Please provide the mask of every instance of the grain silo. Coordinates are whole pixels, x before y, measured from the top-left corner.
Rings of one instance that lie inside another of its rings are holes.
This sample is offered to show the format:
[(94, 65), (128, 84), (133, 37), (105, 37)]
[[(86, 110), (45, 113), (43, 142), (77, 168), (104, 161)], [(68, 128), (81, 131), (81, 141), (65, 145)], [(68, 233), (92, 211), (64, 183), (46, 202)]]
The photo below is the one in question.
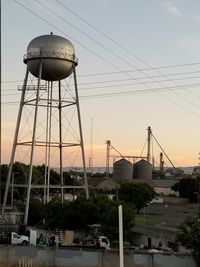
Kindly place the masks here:
[(124, 182), (125, 181), (132, 180), (133, 172), (133, 167), (132, 163), (127, 160), (123, 158), (118, 161), (115, 162), (114, 165), (113, 173), (115, 181), (118, 183)]
[(152, 179), (152, 165), (147, 161), (143, 159), (139, 160), (141, 161), (136, 162), (133, 166), (133, 178), (136, 179)]

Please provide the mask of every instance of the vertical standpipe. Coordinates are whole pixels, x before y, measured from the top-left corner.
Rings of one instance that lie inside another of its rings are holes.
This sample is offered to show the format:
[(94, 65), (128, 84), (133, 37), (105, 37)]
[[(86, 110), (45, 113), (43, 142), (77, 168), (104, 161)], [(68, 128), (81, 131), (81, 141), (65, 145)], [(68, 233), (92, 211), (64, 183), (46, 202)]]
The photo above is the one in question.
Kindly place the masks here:
[(120, 205), (118, 206), (119, 222), (119, 267), (124, 267), (124, 258), (123, 243), (123, 212), (122, 205)]

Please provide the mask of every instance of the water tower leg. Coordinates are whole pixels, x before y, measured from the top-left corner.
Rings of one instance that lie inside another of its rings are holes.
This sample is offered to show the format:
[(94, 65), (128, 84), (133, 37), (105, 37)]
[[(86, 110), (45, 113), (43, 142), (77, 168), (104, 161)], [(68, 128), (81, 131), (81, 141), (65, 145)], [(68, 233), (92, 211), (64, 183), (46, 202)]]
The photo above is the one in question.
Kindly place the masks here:
[(75, 87), (76, 101), (77, 108), (78, 120), (80, 136), (80, 143), (82, 155), (83, 166), (84, 172), (84, 179), (85, 185), (86, 197), (88, 200), (89, 196), (88, 185), (87, 178), (86, 165), (85, 156), (83, 140), (83, 136), (81, 122), (80, 108), (79, 103), (78, 89), (77, 82), (75, 66), (73, 71), (74, 77), (74, 83)]
[(47, 119), (46, 124), (46, 134), (45, 141), (46, 139), (45, 154), (45, 166), (44, 183), (44, 190), (43, 203), (46, 204), (47, 202), (47, 181), (48, 167), (47, 163), (48, 159), (48, 147), (47, 143), (48, 145), (49, 133), (49, 105), (50, 89), (50, 83), (48, 80), (47, 93), (47, 111), (46, 115)]
[(59, 144), (60, 160), (60, 172), (61, 188), (61, 200), (63, 204), (64, 200), (64, 192), (63, 187), (64, 183), (63, 174), (63, 162), (62, 164), (63, 159), (62, 154), (63, 156), (62, 147), (62, 109), (61, 92), (61, 81), (59, 81), (59, 107), (58, 105), (59, 113)]
[(17, 143), (18, 138), (19, 130), (21, 119), (22, 111), (23, 109), (25, 96), (27, 84), (28, 76), (29, 73), (28, 68), (27, 68), (25, 77), (23, 85), (21, 97), (19, 110), (17, 120), (15, 132), (13, 144), (10, 161), (8, 174), (7, 177), (6, 186), (4, 195), (4, 199), (2, 209), (2, 217), (4, 216), (5, 208), (7, 202), (8, 192), (9, 187), (11, 179), (12, 174), (13, 166), (15, 155)]
[(47, 174), (47, 203), (49, 203), (50, 199), (49, 195), (50, 177), (51, 161), (51, 137), (52, 121), (52, 107), (53, 87), (53, 83), (51, 80), (50, 84), (50, 88), (49, 103), (50, 103), (48, 119), (49, 119), (48, 137), (47, 148), (48, 151), (47, 152), (48, 156), (47, 161), (47, 169), (48, 167)]
[(33, 127), (32, 144), (31, 148), (30, 163), (28, 180), (27, 189), (27, 194), (25, 211), (24, 220), (24, 224), (27, 225), (29, 208), (30, 196), (31, 186), (32, 178), (33, 164), (33, 160), (35, 148), (36, 139), (35, 141), (36, 133), (37, 124), (38, 108), (40, 88), (40, 84), (42, 72), (42, 61), (40, 61), (39, 70), (38, 80), (37, 89), (36, 99), (35, 108), (34, 120)]

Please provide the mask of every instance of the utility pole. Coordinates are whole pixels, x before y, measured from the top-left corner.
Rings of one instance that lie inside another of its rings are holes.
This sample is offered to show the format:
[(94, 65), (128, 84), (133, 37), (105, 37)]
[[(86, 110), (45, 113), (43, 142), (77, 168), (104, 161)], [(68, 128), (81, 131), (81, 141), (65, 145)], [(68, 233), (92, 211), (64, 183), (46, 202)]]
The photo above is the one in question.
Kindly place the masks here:
[(160, 156), (160, 172), (163, 173), (164, 169), (164, 162), (163, 158), (163, 154), (161, 151)]
[(1, 37), (1, 14), (2, 16), (1, 11), (1, 0), (0, 1), (0, 207), (1, 205), (1, 189), (2, 191), (1, 184), (1, 163), (2, 165), (1, 159), (2, 145), (1, 147), (2, 142), (1, 135), (2, 135), (1, 130), (2, 122), (1, 118), (2, 120), (1, 107), (2, 100), (1, 97), (1, 82), (2, 84), (1, 77), (1, 60), (2, 62), (1, 57), (1, 40), (2, 42)]
[(93, 118), (91, 118), (91, 146), (90, 150), (89, 165), (89, 169), (93, 175)]
[(106, 177), (110, 176), (109, 175), (109, 167), (110, 153), (111, 141), (109, 140), (106, 141), (107, 146), (106, 153)]
[(147, 160), (150, 164), (150, 156), (151, 142), (151, 135), (152, 131), (151, 133), (151, 127), (149, 126), (147, 130), (148, 131), (147, 144)]

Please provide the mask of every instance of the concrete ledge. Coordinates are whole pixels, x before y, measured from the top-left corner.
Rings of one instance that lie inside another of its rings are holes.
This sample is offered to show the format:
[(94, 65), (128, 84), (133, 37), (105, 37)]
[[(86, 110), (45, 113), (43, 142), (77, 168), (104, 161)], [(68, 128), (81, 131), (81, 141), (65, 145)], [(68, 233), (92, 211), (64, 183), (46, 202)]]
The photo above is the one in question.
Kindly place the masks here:
[[(45, 267), (107, 267), (119, 266), (119, 251), (108, 251), (72, 249), (55, 248), (41, 248), (30, 246), (5, 246), (1, 245), (0, 248), (0, 267)], [(125, 251), (124, 256), (124, 265), (127, 267), (167, 267), (171, 266), (182, 267), (195, 267), (195, 264), (191, 256), (183, 254), (175, 254), (158, 252), (138, 251), (137, 252), (131, 251)]]

